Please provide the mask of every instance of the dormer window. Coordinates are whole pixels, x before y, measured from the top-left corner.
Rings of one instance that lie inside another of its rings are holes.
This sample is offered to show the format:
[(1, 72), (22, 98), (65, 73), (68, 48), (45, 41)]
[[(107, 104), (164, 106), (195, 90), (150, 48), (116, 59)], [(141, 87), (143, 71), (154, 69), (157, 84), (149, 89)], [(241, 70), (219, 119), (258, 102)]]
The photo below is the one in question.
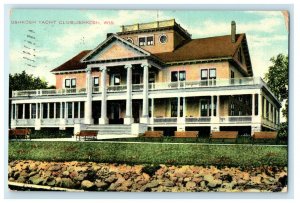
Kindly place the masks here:
[(139, 37), (139, 46), (149, 46), (154, 45), (154, 36), (147, 36), (143, 37)]

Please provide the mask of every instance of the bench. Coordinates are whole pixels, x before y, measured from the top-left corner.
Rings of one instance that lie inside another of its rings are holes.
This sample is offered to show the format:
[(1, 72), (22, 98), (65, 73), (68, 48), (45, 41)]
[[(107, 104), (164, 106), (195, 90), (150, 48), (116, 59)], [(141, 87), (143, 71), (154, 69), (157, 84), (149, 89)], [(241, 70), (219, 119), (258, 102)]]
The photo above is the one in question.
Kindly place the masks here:
[(238, 132), (239, 131), (215, 131), (217, 132), (213, 132), (210, 134), (209, 141), (210, 142), (214, 139), (222, 139), (223, 143), (224, 141), (225, 140), (230, 139), (234, 139), (236, 143), (237, 140)]
[(197, 138), (198, 136), (198, 131), (175, 131), (175, 137), (178, 138)]
[(86, 140), (88, 139), (86, 138), (92, 139), (96, 139), (97, 137), (98, 131), (90, 131), (84, 130), (82, 131), (81, 131), (74, 136), (76, 136), (76, 140), (79, 140), (80, 142), (81, 138), (82, 137), (83, 137), (85, 141)]
[(163, 137), (163, 131), (147, 131), (144, 133), (144, 137), (153, 138), (159, 138)]
[(276, 144), (277, 142), (277, 134), (279, 134), (275, 131), (267, 131), (265, 132), (254, 132), (252, 138), (252, 143), (254, 143), (256, 139), (257, 140), (263, 140), (265, 142), (267, 140), (274, 140)]
[(24, 137), (24, 139), (29, 139), (30, 141), (30, 136), (31, 130), (26, 128), (27, 129), (10, 129), (9, 132), (9, 137), (10, 139), (14, 138), (15, 139), (19, 139)]

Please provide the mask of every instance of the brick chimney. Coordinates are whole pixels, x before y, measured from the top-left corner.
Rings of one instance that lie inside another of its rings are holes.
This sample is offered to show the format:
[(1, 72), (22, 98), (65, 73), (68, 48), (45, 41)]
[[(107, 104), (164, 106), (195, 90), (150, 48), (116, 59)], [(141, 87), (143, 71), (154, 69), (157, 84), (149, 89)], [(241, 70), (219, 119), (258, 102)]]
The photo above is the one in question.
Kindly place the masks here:
[(235, 21), (232, 21), (231, 24), (231, 39), (232, 43), (235, 43), (236, 41), (236, 25)]

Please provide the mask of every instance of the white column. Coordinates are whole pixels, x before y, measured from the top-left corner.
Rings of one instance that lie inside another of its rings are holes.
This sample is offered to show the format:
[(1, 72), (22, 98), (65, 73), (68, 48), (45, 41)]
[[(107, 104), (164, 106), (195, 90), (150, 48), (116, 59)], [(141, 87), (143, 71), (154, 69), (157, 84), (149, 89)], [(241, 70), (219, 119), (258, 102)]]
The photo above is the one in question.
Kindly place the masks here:
[(18, 113), (19, 105), (20, 104), (14, 104), (16, 105), (16, 110), (15, 108), (16, 111), (16, 113), (15, 116), (17, 120), (19, 115), (18, 116), (19, 112)]
[(80, 116), (81, 106), (81, 102), (79, 100), (78, 105), (78, 116), (79, 120), (81, 117)]
[(87, 68), (86, 75), (86, 85), (87, 95), (85, 103), (85, 108), (84, 123), (87, 124), (91, 124), (93, 123), (92, 114), (92, 73), (91, 68)]
[(151, 107), (152, 117), (154, 117), (154, 98), (151, 99), (151, 105), (152, 103)]
[(23, 104), (23, 110), (22, 115), (22, 119), (25, 119), (25, 104)]
[(47, 103), (47, 117), (49, 120), (50, 108), (50, 103)]
[(142, 118), (140, 119), (141, 123), (148, 123), (149, 121), (149, 104), (148, 95), (149, 77), (149, 64), (144, 64), (140, 65), (143, 67), (143, 103)]
[(262, 96), (260, 92), (258, 95), (258, 115), (260, 119), (262, 116)]
[(102, 66), (101, 68), (100, 66), (101, 74), (101, 90), (102, 94), (101, 107), (101, 118), (99, 118), (99, 124), (106, 124), (108, 123), (107, 114), (107, 101), (106, 94), (107, 90), (106, 83), (107, 67), (106, 66)]
[(65, 104), (65, 119), (68, 119), (68, 105), (66, 101)]
[(183, 97), (183, 118), (187, 117), (186, 116), (186, 97)]
[(43, 119), (43, 103), (40, 103), (40, 119)]
[(54, 115), (53, 116), (55, 120), (56, 118), (56, 103), (55, 101), (53, 107), (54, 105)]
[(252, 94), (252, 117), (255, 116), (255, 94)]
[(129, 124), (133, 123), (132, 112), (132, 65), (128, 64), (130, 65), (125, 65), (125, 69), (127, 69), (127, 84), (126, 101), (126, 117), (124, 119), (124, 124)]

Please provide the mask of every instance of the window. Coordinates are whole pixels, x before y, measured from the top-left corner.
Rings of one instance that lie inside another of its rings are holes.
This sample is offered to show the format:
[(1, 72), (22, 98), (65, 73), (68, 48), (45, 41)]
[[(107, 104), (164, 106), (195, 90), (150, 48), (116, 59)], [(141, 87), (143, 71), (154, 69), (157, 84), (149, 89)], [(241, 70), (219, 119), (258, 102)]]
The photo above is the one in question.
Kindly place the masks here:
[(161, 35), (159, 39), (160, 43), (164, 44), (165, 43), (167, 42), (167, 37), (164, 33), (163, 35)]
[(236, 76), (234, 76), (234, 73), (235, 72), (231, 71), (231, 77), (232, 79)]
[(93, 86), (95, 87), (99, 87), (99, 77), (94, 77), (93, 80)]
[(47, 118), (48, 114), (47, 116), (48, 108), (48, 104), (46, 103), (41, 104), (43, 105), (42, 109), (43, 107), (43, 117), (44, 119)]
[(153, 72), (149, 72), (149, 83), (154, 83), (155, 81), (155, 73)]
[(121, 79), (120, 74), (114, 74), (113, 77), (113, 85), (120, 85), (120, 81)]
[(127, 38), (127, 41), (131, 43), (133, 43), (133, 39), (131, 38)]
[(78, 118), (78, 113), (79, 105), (78, 107), (79, 102), (74, 102), (74, 118)]
[(140, 84), (141, 82), (141, 75), (138, 73), (133, 73), (132, 76), (132, 84)]
[(72, 79), (65, 79), (65, 88), (76, 88), (76, 79), (74, 78)]
[(36, 118), (36, 104), (32, 104), (31, 107), (31, 116), (32, 120), (34, 118)]
[(146, 44), (146, 38), (142, 37), (143, 38), (139, 38), (139, 46), (145, 46)]
[(56, 103), (56, 116), (55, 114), (56, 118), (60, 118), (60, 103)]
[(186, 71), (179, 71), (179, 80), (181, 81), (185, 81), (186, 79)]
[(185, 81), (186, 79), (186, 71), (174, 71), (172, 72), (171, 73), (171, 82), (177, 82), (178, 80), (181, 81)]
[(72, 102), (67, 102), (67, 108), (68, 118), (72, 118)]
[(208, 70), (206, 69), (202, 69), (201, 72), (201, 80), (207, 80), (208, 78)]
[(154, 37), (152, 36), (148, 37), (147, 38), (147, 45), (154, 45)]
[(147, 46), (145, 45), (149, 46), (154, 45), (154, 36), (149, 36), (145, 37), (139, 37), (139, 46)]
[(200, 105), (200, 109), (201, 113), (200, 111), (201, 117), (204, 116), (208, 116), (208, 100), (201, 100)]
[(84, 118), (84, 102), (80, 102), (80, 118)]
[(209, 69), (209, 78), (212, 79), (216, 79), (216, 69)]
[(71, 79), (71, 88), (76, 88), (76, 79)]
[(173, 99), (172, 101), (171, 99), (171, 117), (177, 117), (177, 113), (178, 103), (177, 99)]
[(54, 103), (49, 103), (49, 118), (54, 118)]
[(178, 72), (177, 71), (173, 71), (172, 73), (171, 71), (171, 82), (177, 82), (178, 80)]

